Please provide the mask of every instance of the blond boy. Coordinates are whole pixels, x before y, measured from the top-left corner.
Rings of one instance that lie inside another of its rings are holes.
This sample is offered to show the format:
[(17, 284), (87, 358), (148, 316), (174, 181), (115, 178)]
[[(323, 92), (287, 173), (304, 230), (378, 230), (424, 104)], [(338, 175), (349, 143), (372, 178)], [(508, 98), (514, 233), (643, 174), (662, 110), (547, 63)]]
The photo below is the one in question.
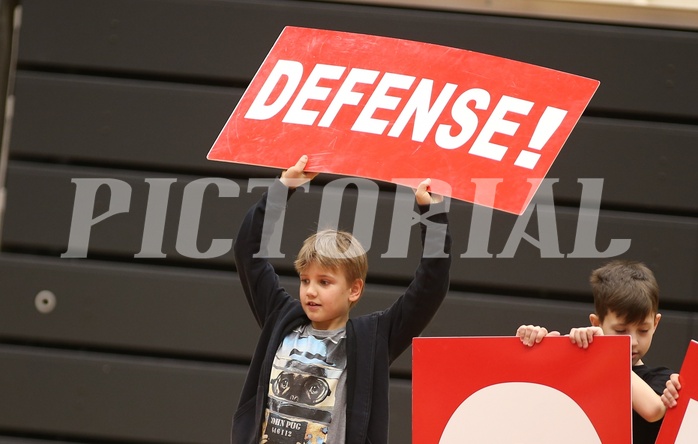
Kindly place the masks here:
[[(236, 266), (249, 304), (262, 330), (233, 421), (231, 440), (232, 444), (306, 444), (350, 444), (387, 443), (389, 419), (389, 366), (411, 343), (412, 338), (419, 335), (436, 312), (448, 291), (451, 243), (443, 199), (428, 192), (429, 180), (424, 180), (414, 192), (421, 216), (430, 220), (429, 229), (438, 233), (428, 239), (442, 239), (441, 254), (421, 258), (412, 283), (388, 310), (350, 319), (349, 311), (362, 297), (368, 268), (365, 251), (351, 234), (333, 230), (320, 232), (306, 240), (294, 262), (300, 278), (300, 298), (293, 297), (282, 288), (271, 264), (260, 253), (264, 219), (285, 205), (267, 198), (267, 194), (248, 212), (241, 226), (235, 245)], [(297, 187), (314, 178), (316, 174), (305, 172), (308, 156), (304, 156), (271, 186), (268, 196), (287, 189), (289, 198)], [(422, 246), (425, 242), (427, 227), (421, 223)]]

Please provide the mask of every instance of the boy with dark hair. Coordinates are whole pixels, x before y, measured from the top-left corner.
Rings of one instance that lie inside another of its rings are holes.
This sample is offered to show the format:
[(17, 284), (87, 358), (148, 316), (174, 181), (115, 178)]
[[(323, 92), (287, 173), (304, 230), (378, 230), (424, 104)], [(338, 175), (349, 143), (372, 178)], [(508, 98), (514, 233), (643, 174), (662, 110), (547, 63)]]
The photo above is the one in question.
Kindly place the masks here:
[[(641, 360), (649, 350), (653, 337), (662, 315), (658, 312), (659, 287), (652, 271), (639, 261), (615, 260), (595, 270), (591, 273), (590, 280), (594, 300), (595, 312), (589, 315), (591, 327), (572, 328), (569, 334), (571, 342), (585, 349), (593, 342), (593, 336), (610, 335), (630, 335), (632, 348), (632, 361), (631, 388), (633, 412), (633, 443), (655, 443), (666, 409), (675, 406), (680, 387), (678, 374), (665, 367), (649, 367)], [(530, 346), (540, 342), (546, 336), (560, 336), (559, 332), (549, 332), (543, 327), (528, 325), (523, 325), (515, 332), (524, 344)]]
[(429, 180), (422, 181), (414, 193), (422, 217), (429, 219), (429, 230), (422, 219), (421, 234), (423, 248), (438, 239), (439, 249), (430, 244), (428, 251), (439, 251), (421, 259), (414, 278), (404, 294), (387, 310), (350, 319), (349, 311), (359, 300), (363, 292), (367, 270), (366, 252), (351, 234), (334, 230), (319, 232), (305, 241), (294, 263), (300, 278), (300, 297), (295, 299), (282, 288), (272, 266), (262, 253), (264, 218), (280, 214), (285, 204), (267, 197), (286, 193), (289, 198), (295, 188), (312, 179), (317, 174), (304, 171), (308, 158), (304, 155), (296, 164), (284, 172), (257, 204), (250, 209), (241, 226), (235, 245), (236, 265), (247, 300), (262, 330), (233, 420), (231, 439), (232, 444), (369, 444), (387, 444), (389, 419), (389, 366), (411, 343), (413, 337), (421, 333), (438, 309), (448, 291), (451, 242), (443, 198), (428, 192)]

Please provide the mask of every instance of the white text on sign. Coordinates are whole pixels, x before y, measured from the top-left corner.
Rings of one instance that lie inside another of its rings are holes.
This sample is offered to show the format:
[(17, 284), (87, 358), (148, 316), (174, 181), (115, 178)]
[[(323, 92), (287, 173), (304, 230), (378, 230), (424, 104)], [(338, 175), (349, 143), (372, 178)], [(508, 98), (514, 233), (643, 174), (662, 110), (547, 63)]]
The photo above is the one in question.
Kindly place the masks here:
[[(352, 67), (345, 76), (348, 67), (317, 63), (303, 83), (304, 66), (301, 62), (281, 59), (276, 63), (244, 116), (246, 119), (267, 120), (276, 116), (291, 102), (282, 119), (283, 123), (323, 127), (331, 127), (342, 109), (359, 106), (368, 93), (368, 98), (361, 109), (355, 109), (356, 116), (351, 124), (350, 131), (383, 135), (388, 127), (387, 136), (400, 138), (408, 124), (413, 121), (411, 140), (420, 144), (434, 131), (434, 143), (441, 148), (449, 150), (460, 148), (473, 139), (469, 154), (497, 161), (502, 160), (509, 147), (494, 141), (495, 135), (514, 136), (520, 127), (520, 122), (510, 118), (511, 113), (527, 117), (536, 103), (503, 94), (492, 108), (492, 94), (481, 88), (472, 88), (459, 91), (459, 85), (447, 82), (432, 102), (434, 91), (434, 80), (422, 78), (408, 97), (390, 94), (395, 90), (409, 91), (418, 79), (413, 76)], [(528, 147), (534, 151), (522, 150), (514, 164), (524, 168), (534, 168), (540, 157), (539, 153), (558, 128), (567, 114), (566, 110), (547, 105), (536, 125)], [(484, 114), (491, 110), (480, 131), (476, 134), (480, 121), (477, 110)], [(450, 113), (446, 108), (450, 104)]]

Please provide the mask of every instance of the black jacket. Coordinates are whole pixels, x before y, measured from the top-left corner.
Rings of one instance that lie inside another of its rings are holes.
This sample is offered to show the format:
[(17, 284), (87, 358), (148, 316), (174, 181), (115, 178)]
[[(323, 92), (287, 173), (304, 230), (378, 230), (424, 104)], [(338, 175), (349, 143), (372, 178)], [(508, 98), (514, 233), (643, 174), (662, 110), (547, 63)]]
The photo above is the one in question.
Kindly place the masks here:
[[(428, 216), (429, 220), (438, 224), (429, 230), (442, 245), (435, 249), (443, 254), (438, 257), (422, 258), (412, 282), (404, 294), (388, 310), (350, 319), (347, 325), (347, 397), (346, 444), (387, 444), (389, 420), (389, 365), (411, 344), (412, 338), (420, 334), (435, 314), (447, 293), (449, 280), (451, 238), (447, 226), (447, 216), (442, 208), (434, 208), (433, 215)], [(263, 257), (253, 257), (260, 249), (264, 217), (278, 217), (286, 202), (267, 202), (268, 194), (275, 195), (284, 185), (277, 181), (258, 203), (249, 210), (241, 226), (235, 244), (235, 258), (238, 271), (249, 305), (262, 331), (256, 348), (233, 420), (231, 436), (231, 444), (258, 444), (260, 440), (271, 370), (275, 352), (285, 336), (297, 326), (310, 323), (297, 299), (288, 294), (280, 285), (278, 277), (270, 263)], [(426, 226), (421, 224), (422, 246), (425, 241)], [(429, 210), (429, 206), (419, 206), (420, 211), (423, 215)]]

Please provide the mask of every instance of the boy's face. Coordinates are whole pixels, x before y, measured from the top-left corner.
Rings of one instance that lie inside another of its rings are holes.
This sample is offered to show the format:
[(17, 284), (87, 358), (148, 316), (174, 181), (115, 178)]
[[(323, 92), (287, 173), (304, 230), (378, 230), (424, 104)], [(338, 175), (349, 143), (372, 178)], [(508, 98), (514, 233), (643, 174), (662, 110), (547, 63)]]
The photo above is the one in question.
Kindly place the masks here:
[(348, 282), (343, 272), (336, 270), (329, 270), (316, 264), (311, 264), (300, 273), (300, 301), (305, 313), (311, 321), (313, 328), (320, 330), (333, 330), (344, 327), (348, 321), (350, 308), (354, 302), (358, 301), (363, 288), (363, 280), (357, 279), (352, 284)]
[(632, 348), (632, 366), (643, 364), (642, 359), (649, 349), (652, 341), (653, 335), (661, 318), (661, 314), (648, 315), (644, 320), (636, 323), (626, 323), (624, 318), (620, 317), (616, 313), (609, 311), (604, 318), (602, 323), (596, 314), (592, 314), (590, 318), (592, 325), (601, 327), (605, 335), (630, 335)]

